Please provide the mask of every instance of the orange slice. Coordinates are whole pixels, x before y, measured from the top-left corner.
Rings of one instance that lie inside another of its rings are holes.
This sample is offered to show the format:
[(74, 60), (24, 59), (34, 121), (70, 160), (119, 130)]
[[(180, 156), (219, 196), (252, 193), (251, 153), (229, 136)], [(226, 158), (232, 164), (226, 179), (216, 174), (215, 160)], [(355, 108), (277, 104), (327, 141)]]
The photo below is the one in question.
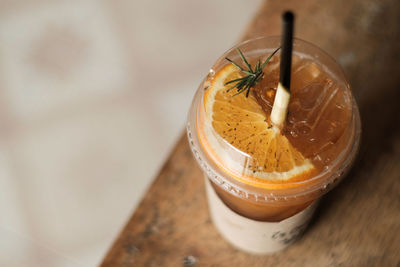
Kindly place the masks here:
[(233, 177), (245, 183), (265, 188), (287, 188), (290, 183), (307, 179), (315, 169), (310, 160), (304, 158), (302, 154), (293, 147), (285, 136), (268, 122), (267, 116), (251, 93), (247, 99), (244, 93), (234, 96), (236, 89), (226, 92), (230, 85), (225, 86), (225, 82), (241, 77), (240, 71), (230, 64), (225, 66), (214, 76), (204, 94), (204, 103), (205, 113), (200, 119), (198, 126), (200, 140), (204, 148), (222, 169)]

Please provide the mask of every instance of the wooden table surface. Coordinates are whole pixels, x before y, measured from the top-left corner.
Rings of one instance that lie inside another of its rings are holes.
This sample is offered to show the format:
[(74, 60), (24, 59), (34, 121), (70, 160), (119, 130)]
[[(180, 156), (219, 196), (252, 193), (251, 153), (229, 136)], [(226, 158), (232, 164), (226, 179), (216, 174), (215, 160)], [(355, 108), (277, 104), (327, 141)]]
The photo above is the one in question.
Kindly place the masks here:
[(328, 1), (316, 0), (290, 1), (268, 0), (259, 10), (242, 39), (264, 35), (280, 34), (280, 17), (283, 10), (292, 9), (297, 15), (295, 32), (298, 37), (317, 44), (339, 61), (347, 75), (360, 108), (363, 126), (362, 143), (358, 159), (348, 177), (324, 198), (311, 224), (303, 238), (284, 251), (270, 256), (250, 255), (237, 250), (224, 241), (211, 223), (206, 201), (202, 173), (193, 158), (184, 133), (146, 195), (104, 259), (102, 266), (322, 266), (400, 266), (400, 33), (400, 0), (346, 0)]

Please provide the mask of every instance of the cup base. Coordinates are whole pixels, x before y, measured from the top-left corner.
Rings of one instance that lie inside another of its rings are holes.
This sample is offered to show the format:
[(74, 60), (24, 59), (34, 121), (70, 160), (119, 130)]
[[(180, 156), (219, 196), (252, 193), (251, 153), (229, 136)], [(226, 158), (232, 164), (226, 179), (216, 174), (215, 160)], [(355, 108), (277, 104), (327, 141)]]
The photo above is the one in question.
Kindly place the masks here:
[(218, 196), (212, 186), (206, 174), (205, 179), (206, 191), (211, 218), (215, 226), (223, 237), (232, 245), (237, 248), (246, 252), (256, 254), (270, 254), (282, 250), (299, 238), (307, 226), (315, 210), (318, 201), (316, 201), (304, 210), (291, 217), (279, 222), (263, 222), (250, 219), (240, 215), (231, 210)]

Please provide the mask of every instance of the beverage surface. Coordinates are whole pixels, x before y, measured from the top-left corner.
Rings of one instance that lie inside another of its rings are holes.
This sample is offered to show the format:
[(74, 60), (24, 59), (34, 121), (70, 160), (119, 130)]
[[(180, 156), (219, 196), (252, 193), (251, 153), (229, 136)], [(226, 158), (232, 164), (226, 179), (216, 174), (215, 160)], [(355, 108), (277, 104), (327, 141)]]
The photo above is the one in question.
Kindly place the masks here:
[[(343, 148), (344, 143), (339, 142), (350, 120), (352, 103), (349, 92), (339, 85), (321, 66), (307, 58), (301, 58), (295, 55), (292, 69), (291, 82), (291, 98), (286, 123), (282, 132), (288, 139), (292, 145), (300, 151), (304, 157), (309, 158), (318, 170), (329, 165), (338, 155)], [(263, 80), (254, 88), (255, 95), (266, 114), (270, 114), (273, 103), (273, 98), (277, 85), (279, 77), (279, 57), (274, 57), (271, 62), (270, 66), (265, 69), (265, 75)]]
[[(344, 133), (350, 121), (351, 109), (351, 96), (348, 90), (341, 85), (318, 64), (307, 58), (297, 55), (293, 55), (291, 89), (291, 96), (286, 123), (282, 129), (278, 130), (271, 123), (269, 119), (279, 79), (279, 55), (275, 55), (264, 69), (264, 78), (252, 89), (247, 98), (244, 93), (236, 95), (236, 89), (228, 90), (231, 86), (224, 83), (246, 75), (230, 63), (226, 65), (213, 75), (209, 75), (205, 83), (204, 104), (204, 113), (198, 124), (200, 140), (204, 148), (217, 163), (222, 168), (233, 177), (252, 185), (269, 188), (277, 185), (282, 187), (293, 182), (308, 180), (330, 166), (344, 148), (346, 144)], [(248, 58), (250, 64), (254, 65), (258, 58)]]

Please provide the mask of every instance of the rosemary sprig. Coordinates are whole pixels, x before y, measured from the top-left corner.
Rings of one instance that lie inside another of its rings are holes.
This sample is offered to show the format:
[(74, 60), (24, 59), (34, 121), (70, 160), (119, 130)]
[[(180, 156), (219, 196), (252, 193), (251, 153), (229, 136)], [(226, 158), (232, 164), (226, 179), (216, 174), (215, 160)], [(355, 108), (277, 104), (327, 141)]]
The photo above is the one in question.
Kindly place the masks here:
[(224, 58), (235, 66), (241, 71), (247, 75), (247, 76), (229, 81), (224, 84), (226, 85), (236, 83), (226, 91), (228, 92), (236, 87), (238, 92), (233, 95), (234, 96), (246, 91), (246, 97), (249, 97), (250, 89), (255, 86), (258, 82), (262, 80), (264, 75), (263, 70), (272, 57), (277, 53), (280, 48), (279, 46), (262, 64), (259, 58), (258, 61), (253, 71), (252, 66), (248, 62), (239, 48), (237, 50), (243, 62), (247, 66), (247, 70), (242, 67), (235, 62), (228, 58)]

